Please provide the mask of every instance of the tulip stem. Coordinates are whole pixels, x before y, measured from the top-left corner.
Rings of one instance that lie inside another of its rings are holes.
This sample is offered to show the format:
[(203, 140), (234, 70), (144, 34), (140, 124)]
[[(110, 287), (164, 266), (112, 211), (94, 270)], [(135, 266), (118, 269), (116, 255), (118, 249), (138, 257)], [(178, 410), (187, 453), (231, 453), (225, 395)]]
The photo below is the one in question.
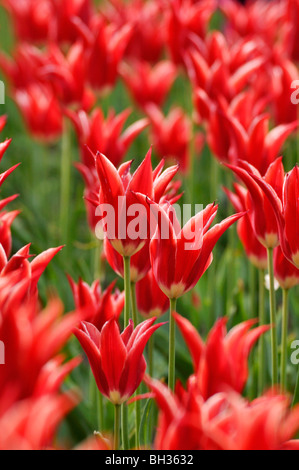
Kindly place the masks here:
[[(258, 363), (259, 368), (258, 377), (258, 390), (260, 396), (263, 392), (265, 387), (265, 378), (266, 374), (265, 365), (265, 342), (264, 335), (261, 335), (259, 341), (258, 358), (259, 356)], [(264, 281), (265, 273), (264, 269), (260, 269), (259, 272), (259, 325), (261, 326), (265, 324), (265, 286)]]
[(123, 256), (124, 268), (124, 280), (125, 298), (124, 319), (124, 329), (128, 326), (130, 318), (130, 298), (131, 292), (130, 271), (130, 257)]
[(281, 355), (281, 390), (283, 393), (286, 389), (286, 375), (287, 353), (287, 345), (288, 323), (288, 291), (287, 289), (283, 289), (283, 293), (282, 316), (282, 332)]
[(60, 228), (61, 238), (62, 242), (68, 245), (69, 239), (69, 226), (70, 200), (71, 171), (71, 147), (70, 130), (70, 126), (67, 119), (65, 117), (64, 122), (64, 126), (62, 140), (61, 170), (61, 185), (60, 192), (61, 190), (60, 199)]
[(276, 312), (275, 289), (274, 277), (273, 258), (273, 248), (268, 248), (268, 269), (270, 285), (269, 288), (270, 313), (271, 333), (271, 344), (272, 366), (272, 387), (278, 383), (278, 355), (277, 340), (276, 317)]
[(119, 405), (115, 405), (114, 410), (115, 411), (114, 416), (114, 450), (119, 450), (119, 443), (120, 425), (120, 407)]
[[(137, 450), (140, 448), (139, 432), (140, 428), (141, 417), (140, 402), (138, 399), (135, 403), (135, 423), (136, 427), (135, 438), (135, 446)], [(131, 292), (132, 312), (132, 316), (135, 329), (138, 324), (138, 314), (137, 310), (136, 293), (136, 283), (132, 282), (131, 283)], [(136, 397), (138, 394), (138, 389), (135, 394)]]
[[(130, 315), (130, 297), (131, 293), (130, 270), (130, 257), (123, 256), (124, 270), (124, 279), (125, 297), (124, 320), (124, 329), (129, 325)], [(123, 450), (129, 450), (129, 443), (128, 420), (128, 408), (126, 404), (122, 404), (122, 440)]]
[(176, 299), (170, 299), (170, 314), (169, 337), (169, 363), (168, 384), (169, 388), (173, 391), (174, 391), (175, 385), (175, 322), (174, 318), (172, 314), (176, 311)]

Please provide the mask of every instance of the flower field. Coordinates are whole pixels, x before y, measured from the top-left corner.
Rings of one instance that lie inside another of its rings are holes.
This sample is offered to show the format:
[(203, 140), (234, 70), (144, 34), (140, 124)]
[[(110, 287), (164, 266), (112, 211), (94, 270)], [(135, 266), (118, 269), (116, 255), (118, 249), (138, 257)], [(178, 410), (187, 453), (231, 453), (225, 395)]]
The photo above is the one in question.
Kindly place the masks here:
[(299, 137), (299, 0), (250, 0), (244, 3), (233, 0), (0, 0), (0, 430), (0, 450), (74, 450), (132, 451), (261, 450), (299, 450), (299, 169), (298, 165)]

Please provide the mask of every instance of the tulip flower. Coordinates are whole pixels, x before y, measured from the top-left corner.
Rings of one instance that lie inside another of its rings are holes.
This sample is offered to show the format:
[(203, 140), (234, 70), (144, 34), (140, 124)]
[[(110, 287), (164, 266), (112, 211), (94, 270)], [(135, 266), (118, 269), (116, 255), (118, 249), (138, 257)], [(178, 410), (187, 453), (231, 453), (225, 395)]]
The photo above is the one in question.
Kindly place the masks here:
[(164, 158), (178, 162), (182, 171), (187, 172), (190, 165), (190, 144), (192, 137), (191, 123), (189, 119), (185, 114), (181, 108), (172, 108), (168, 116), (166, 118), (157, 106), (151, 105), (146, 106), (146, 112), (150, 120), (151, 126), (151, 139), (156, 150), (160, 158)]
[(157, 283), (153, 274), (152, 270), (150, 270), (143, 279), (139, 281), (136, 285), (136, 289), (137, 305), (139, 313), (146, 318), (154, 317), (160, 318), (169, 308), (169, 300), (167, 296), (162, 292)]
[[(171, 167), (162, 173), (163, 163), (153, 172), (151, 162), (151, 149), (141, 164), (131, 177), (129, 170), (132, 162), (127, 162), (120, 167), (118, 171), (106, 157), (101, 154), (97, 154), (96, 159), (97, 170), (101, 186), (99, 202), (101, 207), (102, 204), (109, 204), (114, 210), (113, 221), (115, 224), (114, 234), (108, 231), (106, 235), (114, 249), (127, 258), (138, 252), (146, 243), (147, 237), (147, 229), (146, 233), (132, 237), (128, 231), (128, 227), (130, 220), (125, 211), (133, 204), (136, 203), (136, 198), (133, 193), (140, 193), (153, 199), (159, 201), (164, 196), (169, 184), (178, 170), (177, 166)], [(147, 219), (145, 213), (145, 227), (147, 227)], [(119, 220), (124, 225), (120, 225)]]
[(281, 246), (278, 246), (274, 251), (274, 272), (276, 280), (278, 281), (281, 288), (288, 290), (299, 284), (299, 269), (292, 263), (286, 258), (282, 251)]
[[(279, 178), (279, 184), (276, 186), (270, 185), (269, 182), (262, 179), (257, 175), (252, 174), (252, 178), (261, 190), (263, 195), (269, 203), (275, 217), (278, 226), (279, 240), (282, 250), (286, 258), (297, 267), (299, 267), (299, 244), (297, 240), (295, 227), (298, 216), (297, 206), (296, 204), (298, 193), (299, 170), (297, 166), (285, 175), (281, 170)], [(284, 177), (281, 183), (281, 176)]]
[(270, 117), (265, 114), (254, 116), (248, 129), (244, 128), (239, 120), (239, 116), (230, 116), (230, 110), (223, 110), (218, 108), (215, 112), (211, 111), (208, 126), (208, 141), (214, 153), (220, 161), (236, 164), (240, 155), (242, 155), (242, 160), (246, 161), (254, 167), (264, 176), (270, 166), (279, 155), (280, 150), (287, 138), (298, 126), (298, 121), (293, 122), (275, 127), (269, 131), (268, 129)]
[(67, 113), (74, 125), (80, 144), (82, 155), (82, 163), (87, 166), (89, 171), (95, 168), (94, 159), (88, 148), (94, 153), (98, 151), (109, 156), (110, 161), (116, 166), (120, 165), (131, 144), (136, 138), (148, 125), (148, 119), (141, 119), (135, 122), (122, 132), (123, 127), (131, 114), (131, 110), (127, 109), (117, 115), (113, 109), (109, 110), (107, 118), (106, 119), (101, 108), (96, 108), (89, 117), (83, 110), (76, 113), (68, 110)]
[(4, 0), (1, 2), (8, 11), (13, 19), (14, 27), (17, 36), (21, 41), (35, 42), (39, 43), (45, 41), (48, 37), (50, 29), (52, 10), (51, 2), (48, 0), (27, 0), (20, 2), (16, 2), (13, 0)]
[[(146, 241), (145, 245), (135, 254), (131, 257), (130, 264), (130, 282), (135, 284), (145, 277), (150, 269), (149, 245), (149, 241)], [(104, 253), (107, 261), (111, 267), (120, 277), (124, 278), (124, 267), (123, 258), (113, 247), (107, 238), (104, 241)]]
[(298, 117), (297, 105), (292, 102), (292, 95), (294, 91), (293, 85), (294, 81), (298, 80), (298, 71), (296, 66), (288, 59), (279, 54), (269, 77), (265, 79), (271, 93), (271, 105), (273, 109), (274, 117), (276, 124), (283, 124), (295, 121)]
[(57, 41), (62, 43), (66, 42), (73, 43), (77, 40), (79, 35), (75, 20), (84, 26), (88, 27), (92, 19), (93, 8), (91, 0), (67, 0), (60, 2), (56, 0), (51, 1), (53, 10), (53, 17), (52, 34)]
[[(297, 283), (296, 277), (298, 276), (297, 269), (299, 265), (298, 257), (299, 249), (296, 232), (296, 222), (298, 218), (297, 202), (298, 196), (298, 191), (299, 171), (297, 166), (285, 175), (283, 183), (283, 191), (278, 191), (256, 175), (253, 176), (255, 182), (260, 187), (271, 206), (271, 208), (274, 212), (278, 226), (280, 246), (281, 250), (277, 251), (275, 257), (275, 267), (278, 278), (283, 288), (283, 318), (282, 339), (281, 388), (284, 389), (286, 384), (286, 370), (287, 338), (288, 316), (288, 289)], [(290, 263), (294, 264), (291, 268)]]
[(102, 291), (99, 281), (95, 281), (91, 287), (80, 279), (77, 285), (69, 276), (69, 281), (71, 286), (75, 302), (75, 306), (77, 310), (82, 310), (87, 312), (86, 320), (91, 323), (100, 331), (106, 322), (112, 318), (118, 320), (122, 312), (124, 305), (124, 292), (120, 293), (118, 289), (112, 292), (115, 286), (115, 281), (111, 283), (107, 289), (103, 292)]
[(249, 320), (239, 324), (230, 330), (228, 335), (226, 329), (227, 318), (219, 319), (210, 332), (205, 345), (197, 331), (189, 321), (176, 313), (175, 312), (174, 318), (186, 342), (192, 358), (194, 371), (199, 389), (200, 393), (205, 400), (219, 392), (233, 390), (238, 393), (242, 393), (248, 378), (248, 358), (251, 350), (261, 335), (268, 331), (270, 326), (264, 325), (251, 329), (255, 324), (257, 320)]
[(65, 56), (56, 44), (51, 44), (49, 50), (49, 57), (47, 63), (41, 70), (41, 76), (52, 85), (55, 95), (59, 98), (60, 102), (65, 105), (78, 104), (84, 109), (89, 110), (94, 103), (95, 99), (91, 91), (87, 89), (86, 82), (86, 51), (83, 43), (78, 41), (72, 45)]
[(242, 4), (233, 0), (226, 0), (225, 2), (221, 2), (220, 8), (228, 21), (229, 36), (234, 40), (236, 40), (240, 37), (255, 37), (262, 38), (263, 41), (271, 47), (275, 41), (277, 35), (277, 31), (281, 25), (281, 21), (285, 13), (285, 6), (284, 2), (275, 1), (273, 2), (256, 1)]
[(165, 385), (146, 376), (145, 382), (152, 392), (156, 401), (159, 411), (158, 426), (155, 441), (155, 450), (271, 450), (298, 449), (298, 440), (292, 440), (298, 430), (298, 406), (289, 411), (289, 397), (272, 393), (266, 394), (250, 403), (235, 392), (215, 394), (206, 401), (203, 400), (199, 393), (195, 382), (190, 380), (185, 391), (179, 384), (174, 395)]
[(166, 40), (167, 44), (172, 60), (176, 64), (184, 64), (185, 52), (192, 43), (191, 39), (193, 34), (197, 38), (201, 39), (205, 37), (210, 19), (216, 8), (216, 2), (213, 0), (205, 0), (201, 2), (193, 2), (193, 0), (170, 0), (166, 20), (166, 31), (167, 35)]
[(16, 90), (15, 95), (14, 93), (15, 100), (20, 109), (26, 124), (33, 136), (39, 139), (46, 141), (56, 139), (62, 134), (62, 115), (59, 103), (50, 86), (34, 83), (23, 89)]
[(3, 0), (2, 2), (12, 17), (16, 34), (20, 41), (39, 43), (44, 43), (49, 39), (50, 33), (54, 39), (60, 42), (74, 42), (78, 36), (78, 32), (72, 21), (74, 17), (78, 18), (85, 24), (89, 23), (91, 12), (91, 7), (90, 0), (66, 0), (62, 2), (55, 0), (25, 0), (17, 3), (12, 0)]
[[(282, 249), (285, 255), (293, 264), (299, 268), (299, 245), (296, 231), (299, 215), (298, 207), (297, 204), (299, 188), (299, 169), (296, 165), (288, 174), (286, 174), (283, 188), (282, 203), (282, 211), (283, 217), (281, 217), (281, 212), (276, 211), (277, 219), (280, 231), (280, 241)], [(281, 195), (276, 192), (278, 197)], [(274, 194), (273, 193), (272, 202), (274, 198)]]
[[(223, 233), (235, 222), (242, 217), (244, 213), (234, 215), (226, 219), (209, 230), (209, 228), (217, 213), (218, 206), (211, 204), (205, 209), (189, 220), (182, 229), (173, 210), (169, 207), (167, 212), (159, 205), (147, 199), (150, 206), (150, 210), (158, 224), (150, 244), (150, 254), (153, 273), (159, 287), (170, 300), (170, 311), (175, 312), (177, 299), (193, 288), (212, 262), (212, 251), (216, 243)], [(169, 355), (169, 386), (174, 390), (175, 374), (175, 325), (171, 315), (170, 328)], [(139, 195), (141, 199), (145, 196)]]
[(299, 51), (298, 42), (299, 38), (297, 29), (299, 13), (299, 5), (298, 0), (292, 0), (287, 3), (287, 12), (286, 23), (287, 25), (285, 33), (284, 42), (284, 49), (288, 52), (288, 56), (292, 58), (293, 62), (297, 62), (299, 59)]
[(53, 444), (56, 433), (59, 426), (65, 417), (78, 403), (78, 397), (73, 393), (65, 393), (60, 395), (56, 394), (52, 394), (39, 397), (31, 397), (16, 404), (0, 417), (0, 423), (3, 433), (0, 438), (0, 450), (49, 450), (49, 448), (53, 448)]
[[(116, 166), (120, 164), (133, 141), (148, 125), (147, 119), (141, 119), (137, 121), (130, 126), (121, 134), (122, 128), (130, 114), (130, 110), (128, 109), (117, 115), (113, 110), (109, 111), (107, 119), (105, 119), (101, 109), (96, 109), (89, 118), (83, 110), (76, 113), (68, 109), (66, 113), (74, 125), (79, 141), (81, 153), (81, 162), (75, 165), (83, 177), (85, 184), (85, 200), (94, 199), (99, 192), (100, 188), (95, 165), (94, 157), (89, 150), (95, 153), (100, 150), (103, 154), (108, 155), (112, 163)], [(94, 210), (90, 203), (86, 203), (89, 224), (92, 230), (94, 230), (98, 221), (95, 215)]]
[(128, 3), (122, 0), (115, 0), (112, 2), (108, 2), (104, 11), (104, 15), (111, 23), (115, 24), (120, 28), (126, 24), (133, 24), (134, 28), (125, 52), (125, 57), (132, 59), (144, 60), (154, 64), (158, 62), (162, 55), (165, 42), (165, 37), (163, 7), (162, 2), (151, 1), (143, 2), (139, 0), (133, 0)]
[(284, 170), (281, 158), (277, 158), (269, 167), (263, 179), (260, 174), (254, 167), (243, 161), (239, 162), (239, 167), (232, 166), (228, 165), (235, 173), (247, 186), (250, 197), (247, 202), (251, 224), (258, 239), (267, 249), (268, 255), (268, 270), (270, 282), (269, 296), (270, 308), (270, 318), (272, 326), (271, 335), (272, 365), (272, 385), (277, 384), (278, 378), (278, 366), (276, 320), (276, 308), (274, 284), (273, 255), (273, 249), (279, 245), (279, 227), (276, 218), (277, 214), (260, 186), (270, 188), (269, 191), (282, 197), (283, 186), (284, 182)]
[(139, 386), (143, 378), (146, 368), (146, 364), (143, 354), (146, 344), (150, 337), (162, 324), (154, 325), (155, 317), (140, 324), (134, 329), (132, 321), (121, 335), (116, 321), (112, 319), (105, 324), (100, 333), (92, 324), (85, 322), (81, 322), (81, 328), (73, 331), (87, 355), (90, 365), (98, 387), (101, 393), (105, 396), (115, 405), (120, 405), (124, 403), (132, 396)]
[(238, 166), (227, 165), (244, 183), (247, 187), (248, 191), (247, 206), (252, 226), (257, 237), (261, 244), (268, 248), (274, 249), (279, 243), (278, 228), (275, 213), (270, 203), (257, 183), (251, 175), (254, 175), (265, 182), (267, 185), (271, 186), (274, 191), (281, 196), (283, 187), (284, 177), (284, 170), (281, 158), (278, 158), (270, 165), (264, 177), (262, 178), (258, 171), (252, 166), (245, 162), (240, 161)]
[[(164, 293), (171, 299), (177, 299), (193, 288), (212, 262), (212, 251), (216, 243), (221, 236), (230, 226), (244, 215), (244, 212), (229, 217), (220, 223), (211, 228), (210, 227), (217, 213), (218, 206), (213, 204), (208, 205), (205, 209), (192, 218), (181, 228), (173, 210), (169, 207), (167, 212), (161, 207), (152, 201), (148, 200), (151, 211), (158, 222), (156, 232), (152, 238), (150, 245), (151, 262), (154, 275), (159, 286)], [(166, 265), (169, 269), (164, 269)], [(166, 234), (170, 236), (167, 239)], [(160, 221), (157, 220), (161, 217)]]
[(162, 106), (175, 80), (177, 74), (176, 67), (169, 61), (161, 61), (152, 66), (148, 63), (140, 60), (133, 62), (132, 67), (127, 64), (122, 64), (120, 68), (120, 74), (125, 84), (132, 96), (134, 100), (143, 111), (150, 104), (154, 104), (159, 107)]
[[(247, 213), (238, 221), (237, 228), (237, 232), (249, 260), (253, 265), (259, 269), (264, 270), (267, 268), (267, 251), (257, 238), (254, 231), (253, 231), (248, 213)], [(226, 188), (224, 190), (233, 206), (237, 212), (246, 211), (247, 209), (246, 204), (247, 202), (248, 192), (245, 188), (238, 184), (234, 183), (235, 194)]]
[(226, 403), (222, 403), (222, 412), (216, 417), (215, 421), (211, 420), (206, 428), (208, 435), (212, 435), (214, 442), (218, 444), (220, 450), (279, 450), (288, 449), (290, 445), (298, 449), (299, 441), (289, 441), (295, 436), (298, 431), (298, 418), (299, 410), (297, 406), (289, 410), (289, 399), (287, 396), (268, 393), (257, 399), (249, 403), (241, 397), (237, 395), (231, 395), (226, 398)]
[(87, 51), (87, 69), (86, 69), (88, 81), (92, 88), (103, 93), (106, 90), (114, 86), (118, 75), (118, 69), (125, 52), (127, 46), (132, 34), (132, 26), (127, 24), (119, 29), (115, 24), (107, 24), (102, 16), (98, 16), (93, 19), (89, 28), (83, 27), (79, 21), (78, 26), (86, 45)]

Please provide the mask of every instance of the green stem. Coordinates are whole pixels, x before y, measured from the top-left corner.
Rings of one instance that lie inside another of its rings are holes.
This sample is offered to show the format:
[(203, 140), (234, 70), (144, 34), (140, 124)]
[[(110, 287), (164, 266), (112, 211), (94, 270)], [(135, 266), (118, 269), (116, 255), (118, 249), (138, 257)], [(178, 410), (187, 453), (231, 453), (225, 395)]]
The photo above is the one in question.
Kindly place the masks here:
[(283, 288), (283, 293), (282, 316), (282, 332), (281, 355), (281, 390), (283, 393), (286, 389), (286, 376), (287, 354), (287, 346), (288, 324), (288, 290)]
[[(213, 328), (212, 327), (218, 316), (215, 293), (217, 287), (216, 283), (217, 275), (216, 277), (217, 261), (217, 243), (214, 249), (214, 260), (209, 268), (208, 273), (208, 294), (209, 316), (209, 328)], [(219, 176), (220, 170), (218, 161), (216, 157), (210, 154), (210, 176), (209, 176), (211, 184), (210, 185), (210, 192), (209, 199), (212, 203), (212, 201), (217, 201), (218, 197), (219, 181)]]
[(103, 397), (101, 393), (100, 393), (98, 389), (93, 375), (91, 370), (90, 369), (89, 378), (89, 400), (95, 417), (94, 424), (95, 428), (99, 431), (103, 431), (104, 429), (104, 418)]
[[(154, 335), (152, 335), (149, 340), (148, 343), (148, 372), (150, 377), (153, 377), (154, 356)], [(154, 412), (154, 407), (152, 406), (150, 411), (149, 418), (149, 436), (152, 436), (153, 432)]]
[[(128, 327), (130, 316), (130, 293), (131, 289), (130, 274), (130, 257), (125, 257), (124, 255), (123, 259), (124, 265), (124, 279), (125, 297), (124, 320), (124, 328)], [(128, 408), (126, 404), (122, 404), (122, 438), (123, 450), (129, 450), (129, 442), (128, 419)]]
[(256, 270), (255, 266), (251, 263), (250, 264), (249, 282), (250, 290), (250, 312), (249, 317), (251, 318), (255, 318), (256, 314)]
[[(259, 369), (258, 376), (258, 392), (260, 396), (263, 392), (265, 387), (266, 378), (265, 359), (265, 339), (263, 334), (259, 339), (258, 360), (258, 365)], [(262, 268), (259, 271), (259, 325), (261, 326), (265, 324), (265, 287), (264, 282), (265, 272)]]
[[(136, 428), (135, 437), (135, 446), (137, 450), (140, 448), (140, 443), (139, 434), (141, 418), (140, 402), (138, 399), (135, 403), (135, 424)], [(131, 292), (132, 312), (132, 316), (135, 329), (138, 324), (138, 314), (137, 310), (136, 293), (136, 284), (133, 282), (131, 282)], [(134, 396), (138, 395), (139, 391), (137, 390)]]
[(125, 257), (124, 255), (123, 259), (124, 265), (124, 278), (125, 298), (124, 319), (124, 329), (128, 326), (130, 318), (130, 298), (131, 292), (130, 271), (130, 257)]
[(119, 450), (119, 443), (120, 425), (120, 407), (119, 405), (115, 405), (114, 410), (114, 450)]
[(168, 385), (169, 387), (173, 392), (175, 388), (175, 321), (173, 316), (172, 313), (176, 311), (176, 299), (170, 299), (170, 314), (169, 337), (169, 362)]
[(64, 127), (62, 139), (61, 171), (61, 182), (60, 209), (60, 226), (62, 241), (64, 243), (67, 245), (69, 241), (69, 215), (71, 206), (70, 202), (71, 202), (70, 190), (71, 182), (71, 147), (70, 130), (70, 126), (68, 121), (65, 117), (64, 123)]
[(274, 277), (273, 258), (273, 248), (268, 248), (268, 269), (270, 284), (269, 294), (270, 310), (271, 334), (271, 345), (272, 367), (272, 387), (278, 383), (278, 361), (277, 340), (276, 317), (276, 312), (275, 289)]
[[(256, 317), (256, 269), (253, 264), (249, 262), (249, 288), (250, 292), (249, 307), (249, 313), (248, 317), (251, 318)], [(252, 353), (249, 358), (249, 368), (252, 372), (251, 380), (249, 386), (249, 397), (252, 401), (256, 394), (256, 384), (254, 370), (254, 359), (255, 359)]]
[(94, 251), (92, 249), (92, 251), (94, 258), (94, 279), (98, 279), (101, 280), (102, 276), (102, 269), (101, 256), (103, 248), (103, 241), (101, 240), (97, 240), (97, 242), (96, 247)]

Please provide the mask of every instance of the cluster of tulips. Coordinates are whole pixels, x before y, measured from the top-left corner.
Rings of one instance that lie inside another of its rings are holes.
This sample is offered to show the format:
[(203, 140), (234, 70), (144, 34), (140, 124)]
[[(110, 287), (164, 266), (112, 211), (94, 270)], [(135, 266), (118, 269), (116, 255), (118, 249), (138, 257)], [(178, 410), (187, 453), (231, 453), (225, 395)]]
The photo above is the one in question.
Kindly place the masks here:
[[(99, 428), (75, 448), (101, 450), (150, 448), (160, 450), (257, 450), (299, 449), (299, 407), (292, 405), (292, 395), (287, 378), (289, 319), (289, 291), (299, 284), (299, 168), (281, 154), (286, 141), (296, 138), (298, 105), (294, 101), (294, 84), (299, 77), (299, 0), (253, 0), (242, 5), (235, 0), (51, 0), (0, 0), (12, 22), (16, 43), (10, 56), (0, 51), (0, 67), (11, 96), (19, 109), (31, 137), (45, 144), (62, 141), (61, 168), (61, 245), (32, 257), (29, 243), (14, 254), (11, 227), (19, 212), (5, 209), (17, 196), (0, 200), (0, 342), (5, 345), (5, 363), (0, 365), (0, 449), (30, 449), (65, 448), (67, 443), (57, 440), (57, 430), (67, 415), (82, 399), (83, 384), (66, 391), (65, 378), (87, 359), (91, 370), (89, 389), (99, 395), (93, 412), (99, 414)], [(187, 312), (178, 308), (177, 300), (192, 290), (208, 270), (213, 275), (213, 251), (219, 239), (230, 227), (238, 233), (247, 261), (259, 271), (259, 309), (228, 330), (229, 312), (217, 320), (204, 340), (193, 325)], [(74, 163), (83, 178), (87, 229), (98, 236), (95, 256), (105, 259), (117, 276), (105, 290), (99, 278), (92, 284), (68, 277), (75, 304), (74, 312), (64, 314), (63, 299), (53, 298), (44, 306), (38, 291), (38, 280), (59, 250), (72, 250), (68, 242), (72, 156), (70, 134), (74, 130), (81, 161)], [(190, 203), (194, 204), (198, 179), (196, 161), (205, 146), (213, 162), (211, 176), (211, 203), (182, 224), (174, 209), (187, 186)], [(140, 118), (124, 128), (133, 110), (103, 112), (103, 106), (121, 82)], [(178, 380), (176, 365), (176, 339), (180, 333), (186, 345), (194, 369), (185, 384)], [(154, 354), (156, 331), (162, 327), (169, 330), (167, 349), (168, 373), (158, 378), (157, 358)], [(236, 213), (215, 224), (220, 174), (226, 172), (233, 182), (222, 188)], [(135, 171), (133, 161), (127, 158), (130, 147), (147, 129), (151, 147)], [(256, 344), (258, 397), (252, 400), (244, 394), (250, 371), (250, 354)], [(166, 106), (175, 83), (187, 87), (185, 109), (176, 103)], [(70, 357), (62, 351), (74, 334), (82, 348), (82, 357)], [(0, 186), (13, 171), (23, 172), (17, 165), (0, 174)], [(276, 284), (282, 289), (282, 314), (278, 316)], [(10, 138), (0, 144), (0, 160), (11, 145)], [(149, 439), (145, 446), (139, 439), (146, 421)], [(111, 403), (114, 410), (114, 427), (105, 417)], [(124, 291), (117, 290), (118, 277), (123, 279)], [(4, 130), (7, 118), (0, 117), (0, 132)], [(271, 354), (267, 355), (266, 339), (269, 335)], [(110, 207), (113, 213), (113, 231), (108, 214)], [(169, 321), (158, 320), (169, 311)], [(267, 283), (269, 303), (265, 297)], [(212, 29), (217, 20), (221, 26)], [(291, 322), (296, 326), (296, 314)]]

